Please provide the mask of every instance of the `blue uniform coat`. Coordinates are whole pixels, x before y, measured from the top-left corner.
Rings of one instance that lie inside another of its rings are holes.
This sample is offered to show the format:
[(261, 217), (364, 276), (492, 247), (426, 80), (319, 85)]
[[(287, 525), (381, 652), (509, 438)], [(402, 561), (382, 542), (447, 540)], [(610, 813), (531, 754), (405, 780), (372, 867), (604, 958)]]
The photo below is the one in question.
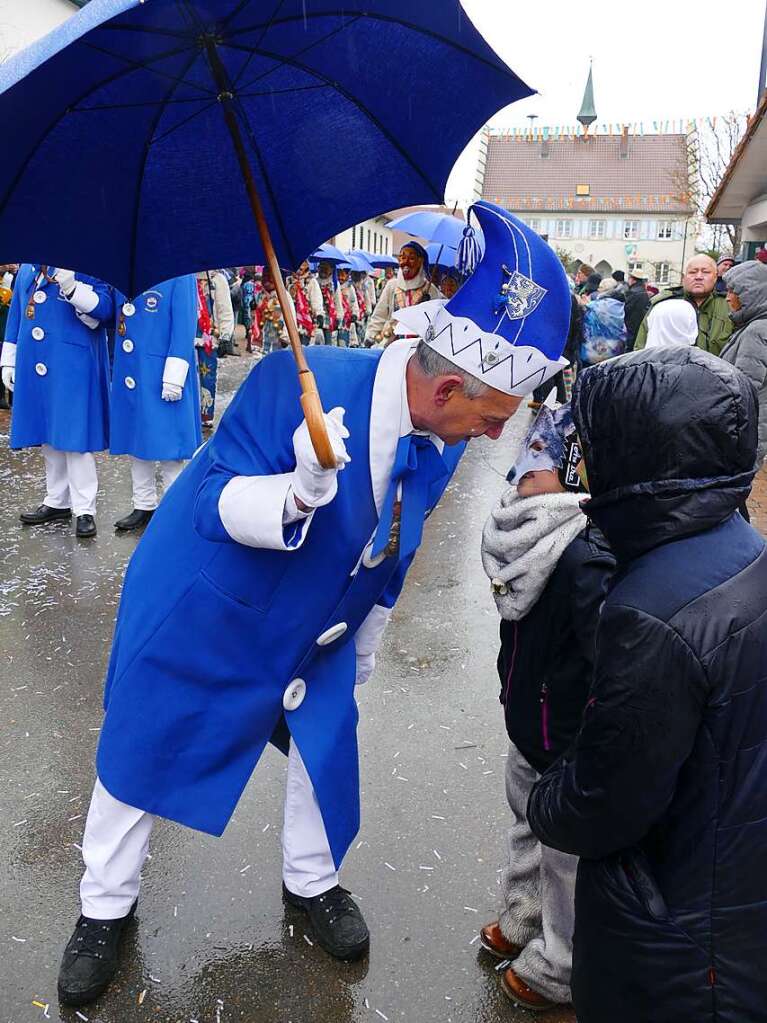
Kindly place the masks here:
[[(195, 276), (190, 275), (161, 283), (129, 303), (123, 298), (117, 308), (118, 321), (123, 320), (125, 334), (116, 333), (112, 391), (110, 451), (113, 455), (129, 454), (144, 460), (182, 460), (190, 458), (202, 442), (200, 423), (199, 392), (194, 346), (197, 321), (197, 289)], [(189, 367), (180, 401), (172, 402), (162, 400), (163, 374), (167, 357), (183, 360)]]
[[(375, 604), (392, 605), (401, 587), (408, 564), (393, 556), (370, 568), (361, 559), (378, 523), (370, 470), (371, 406), (374, 380), (381, 353), (318, 348), (306, 351), (326, 407), (343, 406), (351, 436), (347, 444), (352, 461), (340, 475), (337, 497), (315, 513), (303, 546), (288, 552), (258, 549), (232, 542), (217, 512), (221, 491), (233, 477), (287, 474), (295, 468), (292, 435), (302, 419), (294, 362), (287, 352), (266, 357), (252, 372), (224, 416), (218, 431), (169, 491), (135, 553), (127, 571), (105, 691), (106, 714), (98, 754), (98, 777), (118, 800), (210, 833), (221, 834), (268, 740), (286, 724), (312, 779), (335, 862), (339, 865), (359, 826), (354, 634)], [(437, 503), (463, 450), (463, 445), (446, 449), (438, 469), (429, 470), (427, 508)], [(296, 677), (306, 682), (306, 695), (299, 709), (283, 712), (283, 693)], [(343, 621), (348, 627), (341, 637), (323, 647), (315, 641), (325, 630)], [(188, 641), (197, 635), (206, 637), (201, 645)]]
[[(48, 444), (61, 451), (88, 452), (104, 450), (109, 446), (109, 371), (106, 332), (102, 324), (113, 317), (114, 303), (112, 288), (94, 278), (77, 273), (77, 281), (90, 286), (98, 298), (98, 304), (87, 314), (98, 326), (90, 327), (78, 317), (75, 307), (61, 296), (58, 285), (45, 279), (35, 288), (40, 269), (37, 265), (23, 264), (15, 284), (4, 339), (17, 345), (16, 356), (14, 406), (11, 424), (10, 447), (15, 449)], [(44, 296), (43, 302), (32, 303), (34, 319), (28, 318), (26, 312), (36, 290)]]

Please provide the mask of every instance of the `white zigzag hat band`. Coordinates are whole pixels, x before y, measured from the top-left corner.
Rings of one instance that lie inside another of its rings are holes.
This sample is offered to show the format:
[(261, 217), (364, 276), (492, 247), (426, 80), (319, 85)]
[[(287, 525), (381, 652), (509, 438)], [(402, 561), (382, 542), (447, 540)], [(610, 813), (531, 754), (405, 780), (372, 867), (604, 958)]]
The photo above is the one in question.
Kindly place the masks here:
[(565, 358), (550, 360), (536, 347), (521, 345), (511, 345), (500, 335), (480, 330), (471, 319), (452, 315), (447, 309), (445, 300), (433, 300), (396, 311), (393, 315), (398, 324), (397, 334), (415, 334), (434, 350), (461, 369), (495, 389), (509, 395), (526, 396), (569, 364)]

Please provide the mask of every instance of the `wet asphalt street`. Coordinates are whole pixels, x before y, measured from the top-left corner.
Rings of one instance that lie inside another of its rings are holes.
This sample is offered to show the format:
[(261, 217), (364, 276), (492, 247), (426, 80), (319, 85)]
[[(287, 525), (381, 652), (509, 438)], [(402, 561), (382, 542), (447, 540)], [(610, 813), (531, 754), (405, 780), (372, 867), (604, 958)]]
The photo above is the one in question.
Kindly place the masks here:
[[(380, 1023), (496, 1023), (533, 1018), (511, 1008), (476, 940), (478, 927), (496, 916), (506, 814), (503, 779), (506, 745), (495, 670), (498, 621), (479, 558), (480, 530), (530, 413), (523, 407), (499, 442), (475, 441), (443, 501), (427, 525), (422, 547), (387, 632), (375, 675), (359, 694), (363, 824), (340, 877), (362, 906), (373, 937), (370, 958), (358, 964), (339, 965), (312, 943), (303, 917), (281, 903), (280, 834), (285, 765), (281, 755), (270, 750), (256, 771), (224, 836), (217, 840), (162, 821), (155, 829), (138, 911), (124, 944), (124, 965), (108, 995), (80, 1012), (59, 1008), (55, 986), (60, 954), (77, 917), (81, 835), (93, 780), (93, 761), (101, 718), (102, 685), (123, 571), (137, 541), (114, 534), (110, 523), (130, 509), (128, 463), (100, 456), (99, 537), (93, 542), (77, 542), (69, 525), (23, 530), (16, 516), (42, 499), (42, 460), (36, 452), (10, 453), (7, 446), (8, 414), (0, 412), (0, 518), (3, 538), (0, 566), (0, 783), (0, 1023), (21, 1023), (43, 1019), (105, 1023)], [(223, 362), (219, 387), (226, 401), (251, 364), (247, 357)], [(566, 1012), (540, 1017), (554, 1023), (574, 1019)]]

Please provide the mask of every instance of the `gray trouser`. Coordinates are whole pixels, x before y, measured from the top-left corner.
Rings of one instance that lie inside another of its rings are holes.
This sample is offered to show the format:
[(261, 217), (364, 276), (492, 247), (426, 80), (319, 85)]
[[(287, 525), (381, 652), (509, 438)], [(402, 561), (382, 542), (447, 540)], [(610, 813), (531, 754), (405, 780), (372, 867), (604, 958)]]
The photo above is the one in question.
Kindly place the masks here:
[(535, 991), (555, 1002), (566, 1003), (570, 1001), (575, 883), (578, 858), (541, 845), (532, 832), (526, 818), (527, 801), (533, 786), (540, 776), (529, 764), (514, 745), (510, 744), (506, 770), (506, 793), (512, 816), (512, 823), (508, 833), (508, 864), (502, 876), (502, 891), (506, 907), (498, 920), (504, 936), (512, 943), (523, 946), (523, 950), (513, 964), (514, 972)]

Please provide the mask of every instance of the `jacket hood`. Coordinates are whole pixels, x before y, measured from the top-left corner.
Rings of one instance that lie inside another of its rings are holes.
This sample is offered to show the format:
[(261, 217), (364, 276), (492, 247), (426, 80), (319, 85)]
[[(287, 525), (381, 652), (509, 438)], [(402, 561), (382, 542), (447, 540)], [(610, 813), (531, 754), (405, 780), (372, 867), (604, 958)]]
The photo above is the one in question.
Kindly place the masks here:
[(723, 275), (725, 283), (730, 290), (736, 293), (741, 303), (741, 309), (730, 314), (734, 323), (740, 326), (744, 325), (756, 318), (767, 317), (767, 266), (756, 260), (752, 260), (733, 267)]
[(696, 348), (650, 348), (592, 366), (577, 377), (572, 400), (573, 417), (583, 446), (591, 496), (583, 509), (605, 534), (619, 561), (625, 561), (661, 544), (708, 529), (727, 519), (748, 496), (755, 471), (758, 412), (754, 388), (743, 374), (719, 358)]

